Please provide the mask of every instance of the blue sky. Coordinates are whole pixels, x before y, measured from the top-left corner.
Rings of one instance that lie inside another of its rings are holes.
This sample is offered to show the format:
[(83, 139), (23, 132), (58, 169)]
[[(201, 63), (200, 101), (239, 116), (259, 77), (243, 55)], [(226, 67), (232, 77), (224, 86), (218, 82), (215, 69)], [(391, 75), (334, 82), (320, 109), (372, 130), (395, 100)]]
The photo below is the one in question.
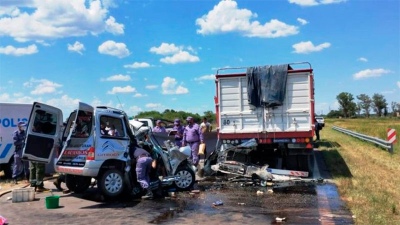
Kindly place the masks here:
[(122, 109), (132, 116), (142, 111), (173, 109), (199, 113), (214, 109), (215, 82), (214, 76), (218, 68), (229, 67), (244, 67), (309, 61), (314, 69), (316, 112), (326, 114), (331, 109), (339, 108), (335, 97), (341, 92), (349, 92), (355, 97), (360, 94), (382, 94), (388, 102), (400, 102), (400, 0), (239, 0), (235, 1), (193, 0), (114, 1), (110, 0), (0, 0), (0, 102), (13, 102), (30, 103), (37, 101), (60, 107), (65, 114), (74, 109), (80, 101), (94, 105), (105, 105)]

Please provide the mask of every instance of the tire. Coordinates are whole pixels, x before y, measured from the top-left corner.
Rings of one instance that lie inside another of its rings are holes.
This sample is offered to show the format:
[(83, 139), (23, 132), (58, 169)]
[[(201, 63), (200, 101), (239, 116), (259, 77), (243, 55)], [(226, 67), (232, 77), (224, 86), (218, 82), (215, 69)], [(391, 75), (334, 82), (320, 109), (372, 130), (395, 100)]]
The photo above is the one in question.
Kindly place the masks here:
[(82, 176), (72, 175), (67, 174), (65, 178), (65, 182), (68, 189), (73, 192), (79, 194), (85, 192), (89, 187), (91, 183), (91, 178)]
[(175, 174), (176, 176), (180, 176), (180, 179), (175, 181), (174, 180), (175, 187), (179, 190), (187, 190), (191, 188), (194, 184), (195, 180), (195, 174), (192, 169), (191, 169), (187, 166), (179, 168), (178, 168)]
[(107, 170), (102, 176), (99, 184), (98, 185), (104, 195), (108, 197), (116, 197), (122, 194), (124, 190), (124, 177), (121, 171), (116, 169), (110, 169), (112, 170)]

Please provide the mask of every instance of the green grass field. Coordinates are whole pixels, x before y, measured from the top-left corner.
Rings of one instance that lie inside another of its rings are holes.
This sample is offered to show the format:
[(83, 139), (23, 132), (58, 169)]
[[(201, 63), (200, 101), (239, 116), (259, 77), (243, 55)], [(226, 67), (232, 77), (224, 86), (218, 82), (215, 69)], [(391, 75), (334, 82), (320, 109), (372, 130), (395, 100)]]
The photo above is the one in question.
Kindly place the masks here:
[(400, 171), (400, 139), (394, 146), (394, 154), (391, 154), (386, 150), (373, 144), (360, 140), (339, 132), (332, 129), (332, 126), (337, 126), (360, 133), (386, 140), (387, 134), (387, 128), (395, 128), (398, 134), (400, 131), (400, 120), (396, 119), (325, 119), (326, 126), (321, 132), (321, 142), (319, 148), (323, 153), (326, 163), (332, 174), (334, 182), (337, 184), (341, 197), (346, 203), (354, 215), (356, 224), (369, 224), (373, 225), (380, 224), (385, 225), (400, 224), (400, 177), (398, 174)]

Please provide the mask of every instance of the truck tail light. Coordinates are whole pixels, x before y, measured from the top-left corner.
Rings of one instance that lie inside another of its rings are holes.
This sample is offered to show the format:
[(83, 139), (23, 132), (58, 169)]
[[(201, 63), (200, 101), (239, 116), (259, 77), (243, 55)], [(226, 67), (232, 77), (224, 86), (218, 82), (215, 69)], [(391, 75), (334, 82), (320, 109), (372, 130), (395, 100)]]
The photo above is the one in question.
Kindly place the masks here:
[(87, 154), (87, 160), (95, 160), (95, 151), (94, 147), (90, 147)]

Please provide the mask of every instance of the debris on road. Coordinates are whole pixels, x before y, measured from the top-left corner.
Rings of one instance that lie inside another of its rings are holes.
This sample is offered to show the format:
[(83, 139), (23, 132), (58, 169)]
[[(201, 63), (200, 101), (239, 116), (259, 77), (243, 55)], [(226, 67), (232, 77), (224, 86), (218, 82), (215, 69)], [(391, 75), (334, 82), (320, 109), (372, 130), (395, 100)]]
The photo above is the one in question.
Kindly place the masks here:
[(245, 203), (238, 203), (238, 205), (242, 205), (242, 206), (247, 204)]
[(215, 202), (214, 201), (213, 206), (219, 206), (223, 205), (223, 202), (220, 200), (219, 200)]
[(259, 190), (255, 193), (259, 196), (264, 194), (264, 192), (263, 191), (259, 191)]
[(280, 217), (276, 217), (275, 221), (276, 219), (276, 222), (280, 223), (286, 220), (286, 218), (285, 217), (281, 218)]

